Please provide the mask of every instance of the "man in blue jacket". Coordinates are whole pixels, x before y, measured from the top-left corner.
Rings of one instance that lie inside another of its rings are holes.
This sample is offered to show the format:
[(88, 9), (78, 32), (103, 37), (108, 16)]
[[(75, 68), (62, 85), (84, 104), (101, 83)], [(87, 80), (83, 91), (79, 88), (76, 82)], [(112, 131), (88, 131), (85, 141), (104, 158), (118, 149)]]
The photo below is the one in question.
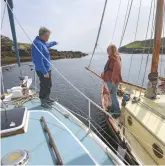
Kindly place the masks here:
[(47, 42), (49, 38), (51, 32), (46, 28), (45, 27), (41, 27), (39, 30), (39, 36), (38, 36), (35, 38), (31, 47), (32, 53), (32, 60), (35, 66), (35, 69), (38, 76), (40, 80), (40, 88), (39, 97), (41, 101), (41, 106), (46, 107), (44, 108), (49, 108), (50, 106), (54, 101), (54, 100), (50, 98), (51, 86), (52, 86), (51, 73), (51, 69), (50, 60), (51, 62), (50, 54), (48, 48), (53, 47), (51, 46), (57, 45), (57, 42), (53, 41), (54, 42)]

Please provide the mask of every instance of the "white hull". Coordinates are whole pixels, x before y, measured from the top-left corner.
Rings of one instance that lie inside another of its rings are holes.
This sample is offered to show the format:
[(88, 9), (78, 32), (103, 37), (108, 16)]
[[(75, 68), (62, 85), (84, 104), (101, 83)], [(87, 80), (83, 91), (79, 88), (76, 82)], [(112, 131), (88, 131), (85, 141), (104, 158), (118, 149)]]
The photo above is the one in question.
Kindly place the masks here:
[[(144, 97), (143, 96), (140, 103), (135, 103), (133, 104), (130, 100), (125, 107), (122, 107), (122, 114), (124, 118), (122, 119), (124, 124), (126, 128), (125, 131), (125, 135), (128, 140), (133, 148), (136, 152), (137, 156), (141, 159), (144, 164), (150, 164), (165, 165), (165, 129), (165, 95), (161, 95), (161, 99), (151, 100)], [(142, 147), (138, 146), (141, 145)]]

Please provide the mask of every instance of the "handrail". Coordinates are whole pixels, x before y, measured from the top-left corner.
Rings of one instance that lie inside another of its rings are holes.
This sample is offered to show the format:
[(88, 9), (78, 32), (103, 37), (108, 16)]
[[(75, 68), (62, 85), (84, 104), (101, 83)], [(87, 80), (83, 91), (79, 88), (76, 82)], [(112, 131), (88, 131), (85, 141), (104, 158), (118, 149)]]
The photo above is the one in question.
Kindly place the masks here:
[(63, 165), (63, 163), (58, 150), (56, 145), (55, 144), (54, 140), (53, 139), (49, 129), (43, 116), (42, 116), (40, 120), (42, 121), (40, 122), (43, 122), (45, 129), (44, 128), (45, 132), (47, 132), (48, 135), (51, 143), (51, 145), (56, 155), (57, 159), (57, 165)]
[[(122, 82), (122, 83), (127, 84), (133, 86), (134, 86), (141, 89), (145, 90), (147, 89), (140, 86), (130, 83), (123, 81)], [(85, 67), (86, 69), (101, 79), (102, 79), (101, 76), (96, 73), (89, 68), (87, 67)]]

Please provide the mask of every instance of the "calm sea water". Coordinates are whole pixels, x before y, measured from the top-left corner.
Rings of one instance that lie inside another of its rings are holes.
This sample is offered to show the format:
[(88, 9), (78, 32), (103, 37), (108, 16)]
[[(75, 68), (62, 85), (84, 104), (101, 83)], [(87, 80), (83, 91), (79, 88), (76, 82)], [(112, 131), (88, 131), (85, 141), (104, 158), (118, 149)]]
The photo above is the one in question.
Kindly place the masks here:
[[(75, 86), (87, 96), (95, 102), (100, 105), (101, 101), (100, 99), (102, 83), (100, 79), (95, 76), (85, 69), (86, 66), (88, 66), (91, 55), (78, 59), (64, 59), (52, 61), (53, 65)], [(79, 113), (84, 116), (87, 116), (84, 114), (88, 114), (88, 103), (86, 99), (69, 85), (57, 72), (52, 69), (52, 80), (53, 78), (52, 94), (51, 94), (53, 98), (58, 98), (59, 102), (68, 108)], [(122, 72), (123, 78), (126, 82), (128, 79), (129, 67), (130, 71), (129, 82), (137, 84), (142, 85), (142, 80), (143, 80), (146, 63), (147, 55), (145, 55), (143, 60), (139, 79), (138, 78), (138, 73), (139, 73), (142, 55), (138, 54), (133, 56), (131, 68), (130, 69), (131, 55), (129, 54), (121, 54), (122, 60)], [(17, 65), (10, 65), (10, 71), (3, 70), (3, 73), (5, 89), (15, 86), (19, 83), (19, 71)], [(93, 58), (91, 66), (92, 70), (99, 74), (102, 72), (107, 59), (107, 54), (96, 54)], [(23, 63), (22, 68), (23, 75), (27, 75), (30, 77), (34, 78), (34, 71), (31, 71), (28, 65), (29, 63)], [(150, 70), (151, 62), (151, 56), (150, 54), (146, 71), (144, 83), (145, 88), (147, 84), (147, 77)], [(97, 121), (99, 118), (99, 110), (92, 106), (92, 118)], [(165, 75), (165, 57), (163, 54), (162, 58), (161, 69), (161, 75)], [(36, 84), (39, 84), (38, 80)], [(159, 70), (160, 72), (160, 67)]]

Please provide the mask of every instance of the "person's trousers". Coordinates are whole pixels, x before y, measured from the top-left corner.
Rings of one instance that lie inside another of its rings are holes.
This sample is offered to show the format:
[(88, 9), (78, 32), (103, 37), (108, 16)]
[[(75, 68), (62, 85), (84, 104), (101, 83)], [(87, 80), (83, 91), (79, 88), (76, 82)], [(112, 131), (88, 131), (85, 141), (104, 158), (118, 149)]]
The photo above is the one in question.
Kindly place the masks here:
[(112, 102), (111, 109), (112, 115), (113, 113), (116, 114), (120, 114), (120, 108), (117, 96), (118, 86), (118, 84), (114, 84), (110, 81), (106, 81), (110, 94), (110, 95)]
[(40, 88), (39, 97), (40, 99), (44, 99), (48, 98), (51, 92), (52, 83), (51, 76), (51, 70), (49, 73), (49, 78), (44, 77), (44, 76), (40, 71), (36, 71), (40, 81)]

